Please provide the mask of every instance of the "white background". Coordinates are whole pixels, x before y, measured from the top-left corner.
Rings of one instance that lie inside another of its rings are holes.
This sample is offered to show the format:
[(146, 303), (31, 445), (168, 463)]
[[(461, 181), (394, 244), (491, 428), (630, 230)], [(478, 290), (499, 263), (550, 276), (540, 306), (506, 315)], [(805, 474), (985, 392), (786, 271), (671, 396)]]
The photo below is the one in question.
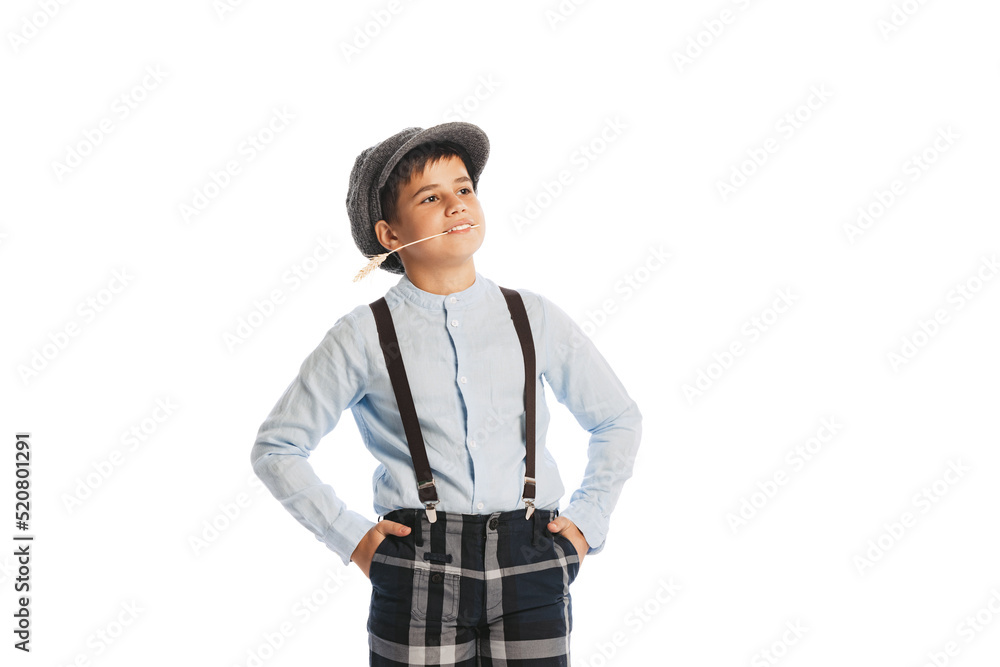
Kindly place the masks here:
[[(996, 207), (1000, 6), (986, 0), (955, 2), (607, 2), (521, 2), (244, 2), (225, 12), (211, 2), (53, 2), (7, 1), (3, 10), (0, 249), (3, 324), (2, 425), (2, 660), (4, 665), (366, 665), (367, 581), (354, 566), (346, 568), (252, 479), (248, 456), (257, 428), (309, 352), (339, 316), (382, 295), (398, 278), (385, 272), (351, 283), (364, 260), (351, 241), (344, 205), (349, 172), (359, 151), (404, 128), (467, 119), (486, 130), (493, 148), (479, 188), (489, 229), (475, 266), (498, 283), (545, 293), (585, 327), (644, 412), (643, 437), (636, 469), (617, 506), (605, 552), (587, 559), (574, 586), (573, 663), (582, 666), (656, 664), (739, 665), (781, 665), (926, 664), (989, 665), (1000, 656), (997, 388), (1000, 285), (988, 263), (1000, 250)], [(14, 650), (14, 435), (32, 433), (31, 654)], [(371, 460), (351, 419), (346, 415), (313, 456), (317, 469), (355, 509), (371, 517)], [(571, 491), (582, 475), (587, 434), (555, 403), (549, 441)], [(224, 188), (206, 187), (230, 159), (241, 167)], [(284, 298), (265, 319), (251, 314), (276, 289)], [(295, 116), (279, 133), (265, 132), (277, 108)], [(225, 341), (249, 317), (258, 325), (236, 346)], [(270, 141), (250, 160), (240, 145), (258, 134)], [(804, 466), (786, 457), (820, 433)], [(213, 196), (196, 216), (181, 215), (207, 189)], [(545, 189), (564, 169), (570, 181), (552, 198)], [(859, 206), (881, 213), (855, 231)], [(286, 278), (295, 266), (314, 269), (299, 285)], [(338, 249), (314, 262), (320, 240)], [(177, 406), (158, 423), (158, 400)], [(146, 430), (141, 441), (122, 440), (132, 428)], [(793, 305), (770, 310), (783, 290)], [(686, 396), (703, 372), (701, 395)]]

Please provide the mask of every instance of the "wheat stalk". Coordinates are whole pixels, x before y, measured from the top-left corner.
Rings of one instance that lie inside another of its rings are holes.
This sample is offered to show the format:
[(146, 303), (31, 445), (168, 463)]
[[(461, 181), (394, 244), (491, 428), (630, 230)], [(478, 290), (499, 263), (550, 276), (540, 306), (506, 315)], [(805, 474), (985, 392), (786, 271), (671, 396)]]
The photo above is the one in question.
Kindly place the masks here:
[[(421, 239), (406, 244), (388, 252), (376, 255), (365, 255), (370, 258), (370, 262), (356, 274), (352, 282), (356, 282), (362, 279), (372, 271), (380, 266), (390, 254), (401, 249), (422, 241), (428, 240), (432, 238), (450, 233), (450, 230)], [(474, 224), (469, 228), (475, 228), (480, 225)]]

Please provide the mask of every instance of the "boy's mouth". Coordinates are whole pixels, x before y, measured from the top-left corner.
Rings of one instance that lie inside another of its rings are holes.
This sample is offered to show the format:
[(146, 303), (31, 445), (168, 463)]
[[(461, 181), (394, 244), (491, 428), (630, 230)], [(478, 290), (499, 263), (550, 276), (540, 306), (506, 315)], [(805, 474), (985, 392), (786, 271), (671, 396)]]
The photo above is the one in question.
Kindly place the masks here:
[(470, 222), (466, 222), (455, 226), (445, 231), (447, 233), (462, 231), (475, 227), (479, 226)]

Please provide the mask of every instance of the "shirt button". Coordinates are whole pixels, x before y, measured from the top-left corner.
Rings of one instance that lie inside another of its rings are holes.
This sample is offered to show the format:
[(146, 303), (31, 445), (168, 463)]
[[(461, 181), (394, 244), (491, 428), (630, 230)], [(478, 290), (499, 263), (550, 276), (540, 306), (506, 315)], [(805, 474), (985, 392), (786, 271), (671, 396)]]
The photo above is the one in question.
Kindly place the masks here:
[(452, 319), (451, 324), (453, 327), (457, 327), (459, 323), (458, 320), (453, 320)]
[(467, 379), (464, 375), (460, 378), (460, 382), (464, 384), (465, 383), (467, 383)]
[(484, 504), (483, 502), (479, 502), (478, 504), (477, 502), (477, 509), (481, 510), (484, 508)]
[(470, 448), (476, 449), (477, 445), (476, 441), (472, 440), (469, 443)]

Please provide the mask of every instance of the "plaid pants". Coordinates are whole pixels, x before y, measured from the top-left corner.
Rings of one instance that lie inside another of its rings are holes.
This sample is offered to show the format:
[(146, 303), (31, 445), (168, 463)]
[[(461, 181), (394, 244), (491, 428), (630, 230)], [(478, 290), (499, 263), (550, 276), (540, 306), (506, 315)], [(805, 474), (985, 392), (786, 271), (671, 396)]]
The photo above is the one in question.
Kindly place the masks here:
[(538, 510), (526, 521), (524, 510), (478, 515), (438, 512), (435, 524), (428, 523), (424, 509), (391, 511), (385, 518), (412, 527), (410, 534), (403, 537), (389, 536), (377, 547), (370, 569), (372, 593), (368, 625), (371, 666), (385, 667), (427, 666), (452, 667), (552, 667), (569, 665), (569, 639), (572, 626), (570, 585), (578, 573), (579, 559), (574, 546), (565, 536), (551, 534), (545, 526), (558, 515), (556, 511)]

